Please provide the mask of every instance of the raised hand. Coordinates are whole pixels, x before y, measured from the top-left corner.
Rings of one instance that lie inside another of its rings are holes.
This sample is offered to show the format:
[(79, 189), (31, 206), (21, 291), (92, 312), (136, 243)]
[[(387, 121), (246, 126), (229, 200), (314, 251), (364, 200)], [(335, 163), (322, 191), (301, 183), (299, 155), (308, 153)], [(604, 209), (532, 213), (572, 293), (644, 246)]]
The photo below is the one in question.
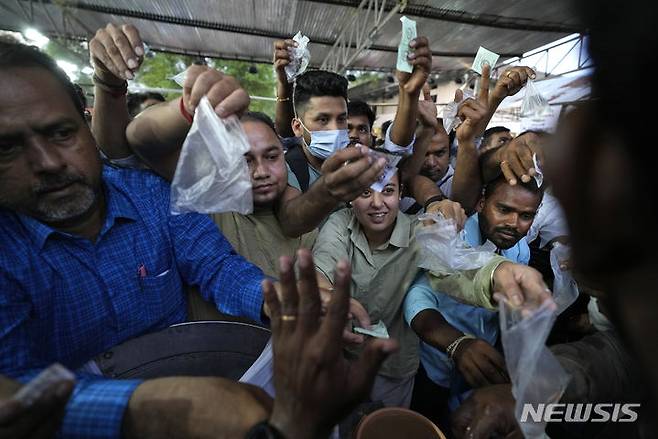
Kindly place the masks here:
[(422, 88), (423, 97), (424, 99), (418, 101), (418, 117), (423, 127), (433, 128), (435, 132), (438, 126), (437, 113), (437, 108), (431, 97), (429, 84), (425, 83)]
[(522, 66), (507, 68), (499, 78), (494, 89), (491, 94), (491, 99), (498, 101), (502, 101), (505, 97), (514, 95), (519, 92), (529, 79), (535, 79), (536, 75), (534, 70), (528, 67)]
[(321, 180), (329, 195), (338, 201), (348, 202), (352, 201), (360, 195), (366, 189), (377, 180), (383, 171), (386, 164), (386, 159), (380, 158), (372, 163), (368, 154), (369, 148), (361, 145), (340, 150), (335, 153), (324, 162), (321, 169), (322, 173)]
[(321, 303), (313, 260), (309, 250), (299, 250), (297, 257), (299, 264), (299, 282), (296, 281), (291, 258), (282, 257), (280, 263), (281, 300), (269, 280), (262, 282), (265, 300), (270, 310), (274, 358), (274, 378), (276, 394), (273, 411), (269, 422), (288, 439), (326, 437), (335, 424), (369, 394), (378, 369), (386, 357), (397, 349), (397, 343), (392, 340), (373, 340), (368, 342), (360, 358), (352, 363), (344, 358), (342, 351), (342, 333), (346, 323), (349, 304), (351, 271), (349, 265), (343, 260), (336, 265), (335, 288), (326, 316), (321, 319)]
[(297, 43), (291, 39), (285, 40), (278, 40), (274, 42), (273, 57), (273, 64), (277, 77), (278, 82), (281, 83), (288, 84), (288, 82), (285, 71), (285, 67), (291, 63), (291, 55), (290, 50), (295, 47), (297, 47)]
[[(489, 109), (489, 83), (490, 67), (486, 64), (482, 70), (482, 74), (478, 96), (474, 99), (468, 99), (461, 104), (458, 109), (457, 116), (463, 121), (456, 130), (457, 139), (460, 143), (471, 142), (485, 130), (482, 125), (488, 123)], [(463, 92), (458, 89), (455, 93), (455, 102), (460, 102), (463, 98)]]
[(207, 96), (210, 103), (220, 117), (226, 117), (232, 114), (240, 114), (248, 108), (250, 101), (248, 93), (242, 88), (237, 80), (233, 77), (222, 73), (205, 65), (198, 65), (194, 64), (187, 69), (186, 76), (183, 87), (183, 101), (186, 111), (192, 115), (203, 96)]
[(144, 54), (144, 46), (138, 31), (133, 25), (128, 24), (120, 26), (109, 23), (103, 28), (99, 29), (89, 43), (90, 58), (96, 75), (100, 80), (111, 85), (116, 85), (128, 79), (134, 79), (134, 75), (142, 63)]
[(535, 133), (526, 133), (525, 135), (512, 139), (508, 144), (497, 150), (498, 161), (502, 173), (510, 185), (515, 185), (518, 179), (525, 183), (529, 182), (536, 172), (533, 155), (537, 154), (539, 163), (543, 162), (543, 149), (540, 144), (541, 140)]
[(420, 36), (409, 42), (409, 46), (412, 50), (408, 56), (408, 61), (413, 67), (412, 73), (397, 71), (397, 76), (400, 87), (405, 94), (418, 96), (423, 86), (429, 77), (431, 69), (432, 59), (431, 51), (429, 47), (428, 38)]

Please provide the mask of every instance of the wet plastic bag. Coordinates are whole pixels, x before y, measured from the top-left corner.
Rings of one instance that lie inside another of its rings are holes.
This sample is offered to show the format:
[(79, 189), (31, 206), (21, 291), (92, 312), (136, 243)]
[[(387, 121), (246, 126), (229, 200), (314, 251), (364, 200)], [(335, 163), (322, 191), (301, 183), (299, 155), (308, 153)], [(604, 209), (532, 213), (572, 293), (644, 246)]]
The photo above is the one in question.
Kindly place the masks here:
[(571, 271), (560, 269), (560, 263), (568, 260), (570, 256), (570, 247), (556, 242), (553, 247), (550, 253), (550, 263), (554, 274), (553, 291), (553, 299), (557, 306), (557, 313), (558, 315), (571, 305), (577, 298), (579, 294), (578, 287), (572, 275)]
[(464, 239), (463, 231), (458, 233), (455, 222), (451, 219), (447, 219), (439, 214), (430, 214), (426, 213), (417, 218), (421, 221), (432, 220), (435, 224), (422, 226), (416, 230), (416, 239), (421, 253), (419, 267), (426, 269), (439, 274), (452, 274), (459, 271), (479, 269), (485, 265), (494, 257), (496, 248), (494, 244), (488, 241), (481, 246), (471, 247)]
[(448, 134), (455, 129), (460, 125), (462, 121), (457, 115), (459, 108), (466, 100), (474, 98), (474, 92), (468, 88), (463, 91), (463, 98), (461, 101), (457, 102), (452, 101), (445, 106), (443, 112), (443, 125), (445, 129)]
[(550, 113), (550, 107), (547, 100), (543, 97), (535, 85), (533, 80), (528, 79), (525, 87), (526, 89), (524, 98), (522, 102), (520, 115), (523, 117), (536, 117), (545, 115)]
[(171, 187), (171, 196), (170, 207), (173, 214), (190, 212), (209, 213), (234, 212), (249, 214), (253, 209), (251, 180), (247, 163), (243, 155), (249, 151), (250, 147), (240, 122), (236, 116), (221, 119), (217, 116), (207, 98), (203, 96), (196, 110), (194, 120), (183, 145)]
[(538, 404), (556, 403), (560, 400), (570, 378), (545, 343), (556, 318), (556, 305), (551, 299), (532, 309), (525, 307), (515, 307), (502, 298), (499, 308), (502, 341), (507, 367), (512, 384), (512, 391), (516, 400), (515, 413), (516, 418), (526, 439), (537, 439), (545, 437), (545, 421), (533, 418), (533, 414), (538, 411)]
[(301, 30), (292, 38), (299, 45), (290, 49), (291, 56), (291, 60), (289, 64), (285, 66), (286, 76), (289, 83), (293, 82), (296, 77), (304, 73), (310, 61), (310, 52), (307, 47), (310, 40), (307, 36), (301, 34)]

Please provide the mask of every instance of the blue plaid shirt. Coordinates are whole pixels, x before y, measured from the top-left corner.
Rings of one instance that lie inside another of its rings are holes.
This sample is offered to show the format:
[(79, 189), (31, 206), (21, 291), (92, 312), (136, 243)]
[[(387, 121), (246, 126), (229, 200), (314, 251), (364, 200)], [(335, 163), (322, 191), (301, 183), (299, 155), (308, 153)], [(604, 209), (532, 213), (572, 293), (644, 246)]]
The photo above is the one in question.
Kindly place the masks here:
[[(220, 311), (260, 321), (262, 304), (261, 288), (262, 272), (236, 253), (208, 216), (195, 214), (173, 215), (169, 213), (170, 187), (165, 181), (148, 172), (107, 167), (103, 170), (103, 185), (107, 208), (105, 221), (96, 242), (59, 232), (31, 218), (0, 209), (0, 373), (26, 380), (36, 370), (58, 361), (74, 371), (97, 355), (126, 340), (185, 321), (187, 314), (183, 283), (198, 286), (205, 299), (214, 302)], [(106, 380), (100, 377), (80, 376), (74, 395), (69, 402), (61, 433), (66, 437), (119, 437), (123, 412), (131, 395), (139, 381)]]

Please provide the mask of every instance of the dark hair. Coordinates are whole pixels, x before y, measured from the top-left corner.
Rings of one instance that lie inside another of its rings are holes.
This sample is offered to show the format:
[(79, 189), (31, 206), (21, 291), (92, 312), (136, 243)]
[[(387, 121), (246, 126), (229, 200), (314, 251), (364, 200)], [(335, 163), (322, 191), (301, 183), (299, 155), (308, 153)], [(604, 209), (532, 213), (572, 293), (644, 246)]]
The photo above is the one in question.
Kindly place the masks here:
[(551, 135), (550, 133), (544, 130), (526, 130), (518, 135), (517, 138), (530, 133), (537, 135), (539, 137), (550, 137)]
[(141, 111), (141, 105), (146, 101), (150, 99), (157, 100), (161, 102), (165, 102), (166, 100), (162, 94), (154, 92), (146, 92), (142, 93), (132, 93), (127, 96), (127, 105), (129, 114), (134, 117)]
[(388, 120), (383, 123), (381, 128), (382, 130), (382, 138), (384, 138), (389, 127), (392, 123), (394, 121), (390, 120)]
[(36, 47), (17, 43), (13, 43), (3, 38), (0, 42), (0, 70), (5, 70), (11, 68), (40, 68), (45, 70), (49, 73), (61, 84), (73, 103), (81, 118), (85, 121), (85, 105), (79, 92), (63, 70), (59, 67), (53, 59), (44, 53), (40, 52)]
[[(486, 198), (495, 192), (498, 187), (502, 185), (509, 185), (509, 183), (506, 179), (504, 175), (501, 174), (496, 178), (485, 185), (483, 189), (483, 196)], [(520, 187), (532, 193), (537, 195), (541, 198), (544, 192), (543, 187), (538, 187), (536, 182), (533, 178), (527, 184), (518, 179), (516, 186)]]
[(249, 111), (244, 114), (241, 118), (241, 122), (259, 122), (264, 124), (270, 128), (277, 135), (274, 123), (268, 115), (262, 112), (255, 112)]
[(331, 96), (344, 98), (347, 104), (347, 96), (348, 82), (346, 78), (342, 76), (332, 72), (321, 70), (310, 70), (299, 76), (296, 80), (293, 94), (293, 98), (296, 114), (299, 115), (304, 112), (304, 108), (312, 97)]
[(497, 133), (510, 132), (510, 129), (506, 127), (502, 126), (497, 126), (486, 129), (483, 134), (482, 145), (487, 145), (491, 136)]
[(366, 116), (369, 123), (369, 127), (371, 131), (375, 120), (375, 115), (370, 106), (366, 102), (359, 100), (348, 101), (348, 117), (355, 116)]

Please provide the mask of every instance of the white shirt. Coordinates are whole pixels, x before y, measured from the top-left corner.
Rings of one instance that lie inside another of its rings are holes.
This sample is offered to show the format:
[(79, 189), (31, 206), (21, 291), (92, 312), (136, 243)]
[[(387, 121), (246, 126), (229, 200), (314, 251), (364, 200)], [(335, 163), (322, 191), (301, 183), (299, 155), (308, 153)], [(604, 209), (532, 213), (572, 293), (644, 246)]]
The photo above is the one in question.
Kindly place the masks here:
[(558, 237), (568, 235), (568, 228), (566, 218), (563, 210), (557, 199), (546, 191), (532, 225), (529, 230), (527, 237), (528, 242), (532, 242), (539, 236), (541, 240), (540, 244), (540, 248), (542, 248), (551, 241)]

